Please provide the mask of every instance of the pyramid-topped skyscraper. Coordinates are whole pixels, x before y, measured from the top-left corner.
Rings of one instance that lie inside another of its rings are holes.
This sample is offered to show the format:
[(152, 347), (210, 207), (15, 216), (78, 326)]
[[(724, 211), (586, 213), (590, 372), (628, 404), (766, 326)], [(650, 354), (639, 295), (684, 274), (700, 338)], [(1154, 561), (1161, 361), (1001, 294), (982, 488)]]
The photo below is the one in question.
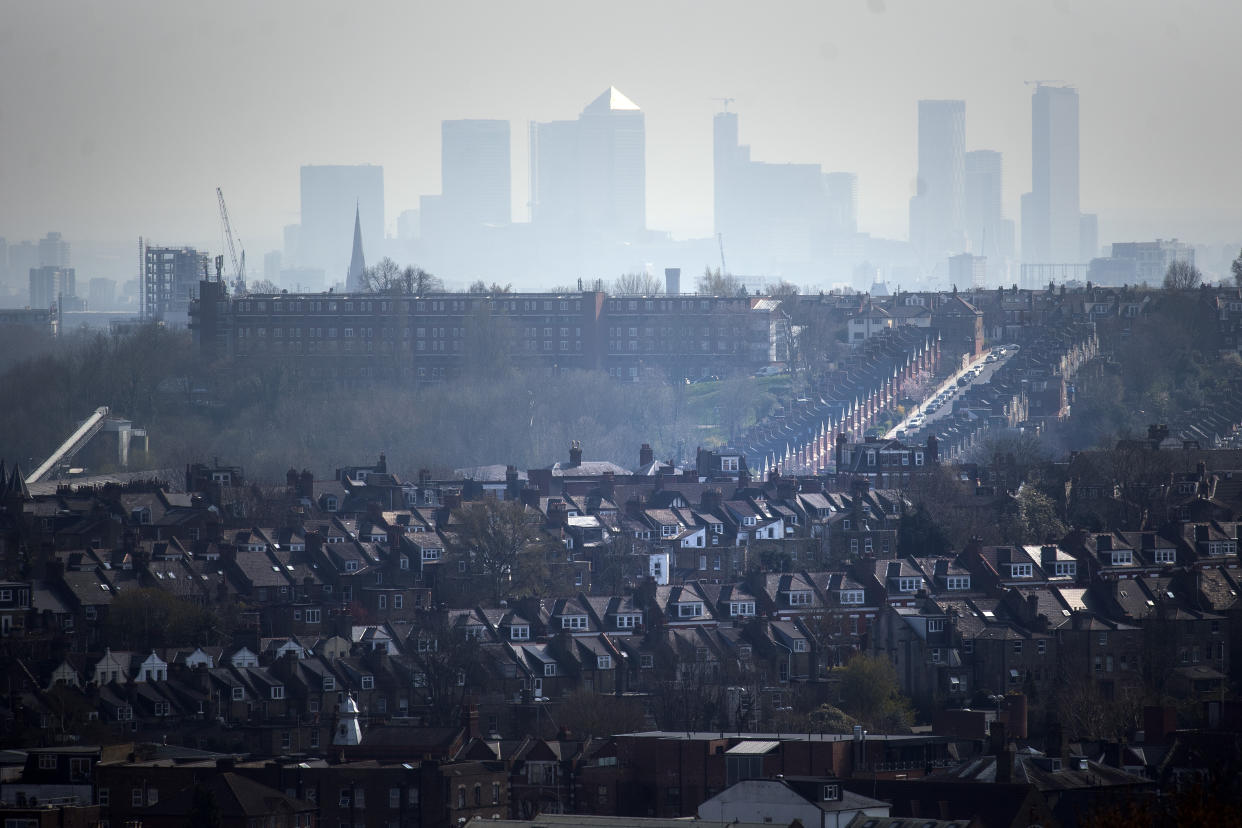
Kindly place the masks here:
[(632, 241), (645, 231), (645, 117), (637, 104), (613, 86), (607, 89), (584, 108), (577, 120), (531, 124), (531, 186), (532, 222), (549, 232), (587, 246)]

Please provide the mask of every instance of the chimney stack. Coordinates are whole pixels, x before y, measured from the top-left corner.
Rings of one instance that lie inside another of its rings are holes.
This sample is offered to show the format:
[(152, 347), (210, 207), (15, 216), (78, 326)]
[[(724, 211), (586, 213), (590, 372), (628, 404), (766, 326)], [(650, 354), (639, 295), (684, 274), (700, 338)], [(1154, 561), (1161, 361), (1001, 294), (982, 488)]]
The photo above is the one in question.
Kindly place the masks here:
[(639, 467), (644, 468), (649, 467), (654, 461), (654, 453), (652, 447), (647, 443), (643, 443), (640, 448)]
[(581, 443), (576, 440), (572, 442), (569, 455), (570, 455), (570, 465), (574, 467), (580, 466), (582, 462), (582, 454)]

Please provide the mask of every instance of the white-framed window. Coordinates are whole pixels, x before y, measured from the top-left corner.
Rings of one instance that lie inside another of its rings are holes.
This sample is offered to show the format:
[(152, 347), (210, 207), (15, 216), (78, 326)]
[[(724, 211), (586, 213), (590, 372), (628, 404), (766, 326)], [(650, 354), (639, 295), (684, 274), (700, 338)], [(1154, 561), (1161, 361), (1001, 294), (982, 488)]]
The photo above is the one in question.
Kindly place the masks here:
[(544, 665), (544, 673), (543, 673), (545, 677), (552, 677), (557, 675), (557, 665), (553, 663), (548, 663)]
[(633, 629), (641, 623), (641, 616), (636, 614), (620, 614), (616, 616), (616, 627), (619, 629)]
[(321, 617), (321, 610), (317, 609), (308, 609), (304, 611), (304, 620), (308, 623), (320, 623)]
[(377, 608), (380, 610), (387, 610), (387, 595), (381, 594), (377, 596)]
[(721, 470), (728, 472), (735, 472), (739, 471), (739, 458), (736, 456), (721, 456)]
[(569, 629), (580, 630), (587, 629), (587, 617), (583, 615), (562, 616), (562, 629)]
[(938, 663), (941, 661), (941, 657), (942, 653), (940, 648), (931, 648), (929, 651), (929, 658), (932, 663)]
[(946, 579), (946, 590), (970, 590), (970, 576), (948, 576)]
[(239, 686), (234, 686), (232, 689), (232, 701), (239, 701), (244, 700), (245, 696), (244, 688)]
[(809, 651), (809, 645), (806, 639), (795, 639), (792, 648), (794, 652), (805, 652)]
[(1155, 549), (1154, 559), (1156, 563), (1176, 563), (1176, 553), (1174, 549)]
[(529, 640), (530, 636), (530, 627), (527, 625), (514, 625), (510, 627), (510, 636), (511, 640), (516, 640), (520, 641)]
[(597, 655), (597, 670), (605, 670), (612, 669), (612, 662), (611, 655)]
[(811, 604), (811, 592), (807, 590), (795, 590), (788, 593), (790, 606), (805, 606)]
[(945, 626), (945, 619), (941, 618), (930, 618), (927, 622), (927, 628), (928, 632), (940, 632), (944, 630)]
[(730, 615), (736, 617), (751, 616), (755, 615), (755, 602), (750, 601), (729, 602)]
[(1129, 565), (1133, 563), (1133, 554), (1132, 550), (1113, 550), (1111, 554), (1111, 562), (1113, 566)]
[(1033, 577), (1033, 564), (1027, 563), (1010, 564), (1010, 578), (1028, 578)]
[(140, 787), (134, 787), (131, 791), (131, 807), (143, 807), (145, 799), (143, 789)]
[(374, 689), (374, 675), (363, 675), (360, 682), (361, 689), (366, 690)]
[(864, 590), (842, 590), (839, 594), (840, 604), (859, 605), (865, 603), (865, 594)]
[(38, 766), (40, 770), (56, 770), (58, 766), (58, 757), (54, 754), (41, 754), (39, 757)]
[(335, 691), (335, 678), (332, 676), (324, 676), (322, 680), (322, 690), (326, 692)]
[(284, 697), (284, 687), (280, 685), (271, 686), (271, 698), (274, 700), (282, 700)]
[(1072, 561), (1059, 561), (1055, 563), (1054, 571), (1056, 576), (1061, 577), (1076, 577), (1076, 562)]
[(916, 592), (922, 588), (922, 577), (902, 577), (898, 579), (898, 592)]
[(687, 618), (696, 617), (703, 614), (703, 606), (701, 602), (678, 603), (678, 616), (682, 618)]

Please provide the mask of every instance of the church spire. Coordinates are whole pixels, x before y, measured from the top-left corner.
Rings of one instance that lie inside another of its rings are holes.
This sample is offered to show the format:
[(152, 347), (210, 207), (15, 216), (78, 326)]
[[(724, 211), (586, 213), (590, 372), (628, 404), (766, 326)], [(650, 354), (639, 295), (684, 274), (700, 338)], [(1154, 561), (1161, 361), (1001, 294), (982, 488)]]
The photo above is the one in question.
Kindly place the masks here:
[(363, 287), (363, 272), (365, 268), (360, 221), (360, 208), (356, 203), (355, 223), (352, 255), (346, 283), (346, 291), (351, 292), (361, 291)]

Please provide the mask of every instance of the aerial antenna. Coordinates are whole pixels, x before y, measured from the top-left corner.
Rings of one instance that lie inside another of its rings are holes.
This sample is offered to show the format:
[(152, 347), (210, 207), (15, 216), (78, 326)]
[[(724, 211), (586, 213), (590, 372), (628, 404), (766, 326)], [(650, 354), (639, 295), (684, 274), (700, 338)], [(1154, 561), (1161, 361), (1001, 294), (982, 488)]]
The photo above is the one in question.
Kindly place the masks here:
[(728, 112), (728, 108), (729, 104), (735, 102), (735, 98), (729, 97), (716, 97), (709, 99), (711, 100), (721, 102), (723, 112)]

